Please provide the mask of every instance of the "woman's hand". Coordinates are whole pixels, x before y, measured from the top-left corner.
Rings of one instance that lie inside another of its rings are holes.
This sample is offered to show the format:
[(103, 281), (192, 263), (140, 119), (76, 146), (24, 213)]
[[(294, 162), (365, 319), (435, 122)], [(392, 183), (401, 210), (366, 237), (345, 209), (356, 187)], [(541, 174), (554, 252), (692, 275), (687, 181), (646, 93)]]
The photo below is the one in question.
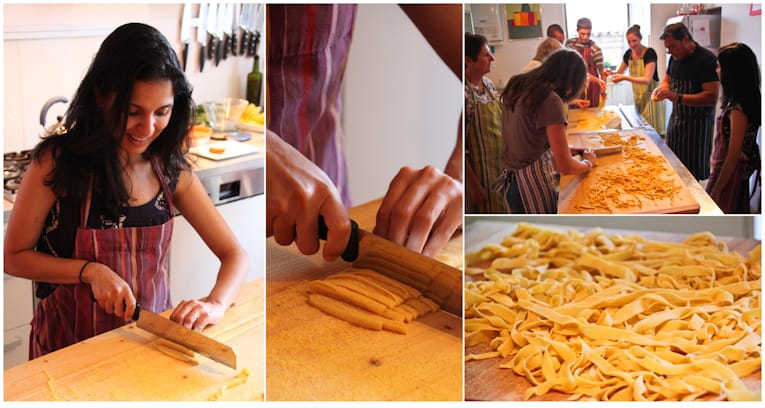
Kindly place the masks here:
[(350, 218), (334, 185), (327, 175), (318, 167), (299, 152), (272, 132), (267, 131), (267, 143), (266, 212), (266, 230), (267, 236), (273, 235), (279, 245), (288, 245), (295, 242), (301, 253), (308, 255), (316, 253), (319, 249), (318, 224), (318, 216), (322, 215), (328, 228), (328, 236), (323, 251), (324, 259), (331, 261), (340, 256), (347, 245), (351, 230)]
[(584, 99), (578, 98), (573, 100), (569, 103), (581, 109), (584, 109), (590, 106), (590, 101)]
[(197, 331), (203, 330), (206, 326), (219, 323), (222, 319), (226, 311), (227, 307), (218, 303), (194, 299), (192, 300), (183, 300), (178, 304), (170, 315), (170, 319), (182, 325), (187, 328)]
[(611, 77), (613, 82), (616, 83), (618, 83), (623, 81), (626, 79), (624, 75), (618, 74), (616, 74)]
[(463, 192), (461, 183), (432, 166), (427, 166), (417, 171), (409, 167), (402, 168), (392, 181), (377, 214), (374, 233), (417, 252), (432, 256), (443, 247), (462, 223), (462, 210)]
[(136, 300), (128, 283), (107, 266), (103, 264), (95, 262), (90, 262), (85, 267), (82, 273), (82, 281), (90, 285), (91, 290), (98, 304), (102, 308), (108, 313), (121, 317), (125, 320), (129, 320), (132, 316), (136, 306)]
[(583, 159), (587, 160), (591, 163), (593, 167), (596, 166), (597, 162), (597, 158), (595, 153), (590, 149), (585, 149), (582, 154)]

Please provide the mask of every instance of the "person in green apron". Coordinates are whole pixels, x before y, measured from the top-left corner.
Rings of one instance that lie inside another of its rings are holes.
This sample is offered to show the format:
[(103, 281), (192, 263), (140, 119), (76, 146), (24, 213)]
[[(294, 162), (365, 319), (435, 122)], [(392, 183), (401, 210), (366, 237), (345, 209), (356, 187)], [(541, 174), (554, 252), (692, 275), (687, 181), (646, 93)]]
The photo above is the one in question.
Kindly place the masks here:
[[(622, 63), (614, 75), (607, 69), (606, 74), (611, 76), (614, 83), (625, 81), (632, 82), (633, 95), (636, 111), (643, 116), (659, 135), (664, 135), (666, 131), (666, 125), (664, 103), (652, 101), (651, 95), (653, 91), (659, 84), (657, 65), (657, 54), (655, 50), (642, 44), (642, 36), (639, 25), (634, 25), (627, 30), (626, 37), (630, 49), (625, 52)], [(628, 68), (630, 75), (623, 75)]]
[(491, 186), (499, 177), (501, 173), (502, 110), (497, 92), (491, 80), (485, 76), (491, 71), (494, 59), (489, 49), (487, 40), (483, 35), (465, 33), (465, 91), (466, 167), (466, 213), (507, 213), (504, 199), (500, 193), (491, 190)]

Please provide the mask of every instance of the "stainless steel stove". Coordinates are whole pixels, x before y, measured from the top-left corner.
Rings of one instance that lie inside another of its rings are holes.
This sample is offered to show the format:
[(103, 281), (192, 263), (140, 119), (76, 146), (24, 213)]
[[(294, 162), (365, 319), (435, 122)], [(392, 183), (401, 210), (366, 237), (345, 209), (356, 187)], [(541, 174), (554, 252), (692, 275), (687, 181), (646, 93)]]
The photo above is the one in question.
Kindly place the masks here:
[(4, 198), (11, 202), (15, 202), (16, 194), (19, 188), (23, 174), (26, 169), (31, 162), (32, 158), (32, 150), (19, 151), (21, 152), (7, 153), (3, 154), (4, 174)]

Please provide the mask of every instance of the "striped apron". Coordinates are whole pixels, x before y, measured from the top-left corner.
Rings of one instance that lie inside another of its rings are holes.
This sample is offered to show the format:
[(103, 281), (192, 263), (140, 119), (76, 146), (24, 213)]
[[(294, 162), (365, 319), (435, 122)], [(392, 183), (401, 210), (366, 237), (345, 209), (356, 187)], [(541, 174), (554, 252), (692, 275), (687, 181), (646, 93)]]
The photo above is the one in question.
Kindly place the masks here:
[(350, 4), (270, 4), (267, 8), (267, 73), (266, 90), (268, 113), (267, 122), (268, 128), (299, 151), (327, 174), (340, 192), (344, 205), (351, 206), (342, 120), (342, 91), (343, 77), (352, 38), (357, 6)]
[[(710, 160), (714, 127), (714, 106), (691, 106), (683, 104), (674, 104), (667, 127), (666, 136), (666, 143), (697, 180), (703, 180), (709, 178), (710, 168)], [(680, 81), (670, 77), (670, 89), (679, 94), (697, 93), (699, 89), (694, 89), (692, 81)]]
[[(169, 248), (173, 227), (173, 208), (172, 195), (157, 163), (152, 161), (153, 168), (158, 178), (167, 201), (171, 217), (166, 223), (154, 226), (126, 228), (96, 229), (87, 228), (92, 192), (91, 188), (81, 206), (81, 221), (76, 233), (73, 258), (93, 261), (107, 265), (129, 284), (137, 301), (144, 307), (155, 312), (160, 312), (171, 308), (168, 274)], [(90, 286), (85, 284), (59, 284), (51, 294), (40, 301), (33, 318), (30, 336), (30, 360), (126, 324), (124, 319), (108, 313), (93, 300)]]
[[(652, 79), (648, 85), (632, 83), (634, 101), (637, 111), (645, 118), (658, 134), (664, 135), (666, 131), (665, 110), (663, 101), (656, 102), (652, 101), (651, 96), (654, 89), (658, 86), (658, 82)], [(645, 72), (645, 65), (642, 57), (637, 59), (630, 58), (628, 67), (631, 76), (638, 77), (642, 77)]]
[(559, 183), (558, 174), (553, 165), (553, 159), (552, 150), (548, 148), (535, 162), (523, 168), (511, 170), (505, 169), (500, 177), (492, 187), (495, 191), (501, 192), (506, 199), (507, 206), (512, 213), (541, 214), (557, 214), (558, 190)]
[[(501, 161), (502, 135), (501, 131), (502, 123), (502, 110), (500, 102), (487, 88), (487, 92), (491, 95), (491, 103), (479, 103), (477, 92), (471, 85), (467, 84), (475, 109), (472, 121), (466, 124), (466, 146), (469, 153), (468, 158), (472, 169), (490, 199), (483, 205), (477, 206), (469, 199), (466, 203), (466, 213), (507, 213), (504, 199), (501, 194), (491, 189), (492, 184), (500, 177), (502, 166)], [(472, 197), (466, 183), (465, 186), (467, 192), (466, 197)]]

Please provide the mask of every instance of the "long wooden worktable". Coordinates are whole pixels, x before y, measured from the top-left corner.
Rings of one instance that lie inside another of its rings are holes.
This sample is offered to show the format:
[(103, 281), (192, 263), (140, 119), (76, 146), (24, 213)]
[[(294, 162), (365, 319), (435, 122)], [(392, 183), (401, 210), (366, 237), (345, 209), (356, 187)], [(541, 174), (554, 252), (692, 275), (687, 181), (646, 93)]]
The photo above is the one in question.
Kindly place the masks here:
[[(598, 175), (608, 169), (625, 165), (621, 154), (599, 157), (600, 168), (595, 168), (592, 174), (561, 177), (559, 201), (559, 213), (601, 213), (605, 212), (626, 213), (697, 213), (707, 215), (722, 214), (720, 209), (699, 183), (677, 157), (656, 131), (648, 125), (642, 117), (636, 113), (633, 105), (623, 106), (606, 106), (602, 111), (595, 109), (572, 109), (569, 114), (569, 134), (600, 131), (606, 118), (616, 117), (620, 118), (621, 129), (630, 130), (645, 137), (643, 145), (647, 151), (664, 157), (674, 173), (667, 175), (680, 186), (680, 190), (672, 199), (653, 202), (645, 201), (643, 206), (605, 211), (601, 209), (589, 209), (579, 207), (583, 197), (590, 195), (593, 181)], [(603, 116), (603, 120), (595, 120), (599, 116)]]
[[(325, 262), (320, 255), (302, 256), (295, 246), (281, 247), (270, 238), (267, 242), (267, 390), (266, 399), (270, 401), (297, 400), (370, 400), (377, 401), (400, 400), (462, 400), (462, 318), (443, 311), (428, 314), (410, 323), (408, 334), (402, 334), (364, 329), (324, 313), (308, 304), (307, 288), (310, 281), (347, 268), (351, 265), (342, 261)], [(350, 209), (350, 214), (364, 230), (372, 230), (379, 200)], [(462, 259), (462, 238), (458, 236), (453, 238), (439, 255), (454, 259)]]
[[(236, 401), (262, 400), (264, 396), (264, 279), (261, 278), (244, 284), (235, 302), (219, 324), (206, 328), (202, 333), (232, 347), (237, 357), (237, 371), (202, 356), (198, 357), (199, 365), (194, 366), (161, 352), (152, 346), (158, 337), (140, 329), (133, 323), (70, 346), (5, 371), (4, 376), (4, 397), (6, 401), (15, 400), (123, 401), (128, 400), (157, 401), (203, 401), (213, 399)], [(248, 371), (246, 382), (239, 384), (241, 377)]]

